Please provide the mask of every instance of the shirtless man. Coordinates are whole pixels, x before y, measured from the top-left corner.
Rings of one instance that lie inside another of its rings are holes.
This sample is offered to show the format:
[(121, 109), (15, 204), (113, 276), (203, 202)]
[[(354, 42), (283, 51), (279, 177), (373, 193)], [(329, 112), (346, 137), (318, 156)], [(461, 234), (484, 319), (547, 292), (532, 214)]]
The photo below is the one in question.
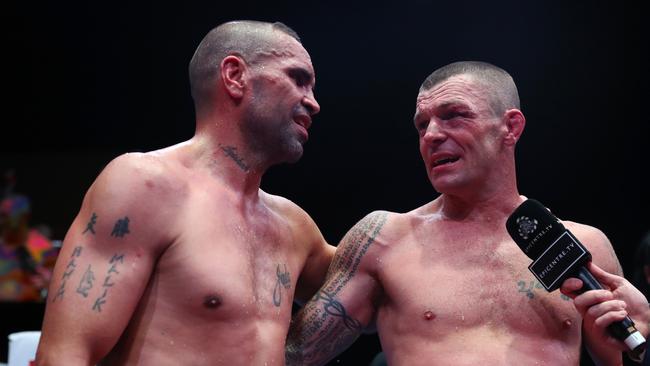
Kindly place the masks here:
[[(287, 360), (294, 365), (322, 364), (350, 345), (364, 329), (376, 327), (388, 365), (578, 365), (582, 339), (597, 362), (608, 365), (621, 363), (621, 351), (606, 345), (603, 325), (584, 322), (570, 298), (557, 292), (547, 293), (527, 269), (530, 261), (512, 240), (504, 228), (507, 218), (523, 200), (517, 189), (515, 170), (515, 146), (524, 129), (525, 119), (520, 109), (517, 89), (510, 75), (493, 65), (477, 62), (459, 62), (443, 67), (429, 76), (420, 88), (414, 121), (419, 137), (420, 150), (430, 182), (440, 196), (421, 207), (403, 214), (381, 211), (371, 213), (354, 226), (340, 242), (324, 285), (294, 318), (287, 343)], [(595, 262), (608, 272), (621, 274), (620, 265), (606, 236), (595, 228), (572, 222), (564, 223), (589, 249)], [(623, 301), (611, 301), (598, 315), (623, 311)], [(607, 302), (583, 297), (585, 306)], [(574, 283), (564, 288), (568, 293), (579, 287)]]
[(125, 154), (110, 162), (87, 192), (80, 211), (66, 235), (50, 289), (36, 364), (41, 365), (284, 365), (284, 346), (294, 299), (309, 299), (322, 283), (333, 252), (310, 217), (293, 202), (260, 190), (262, 175), (273, 164), (297, 161), (302, 155), (312, 117), (320, 110), (313, 93), (315, 78), (311, 60), (294, 32), (282, 24), (243, 21), (226, 23), (209, 32), (198, 47), (189, 65), (190, 83), (196, 111), (196, 135), (188, 141), (154, 152)]

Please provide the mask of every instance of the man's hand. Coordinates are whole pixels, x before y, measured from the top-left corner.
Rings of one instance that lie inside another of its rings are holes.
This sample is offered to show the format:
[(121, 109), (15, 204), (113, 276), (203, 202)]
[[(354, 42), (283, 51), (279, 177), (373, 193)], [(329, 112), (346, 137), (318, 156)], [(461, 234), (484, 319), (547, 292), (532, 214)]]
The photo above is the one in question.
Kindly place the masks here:
[(650, 329), (650, 310), (647, 300), (644, 295), (623, 277), (608, 273), (603, 270), (593, 263), (589, 263), (588, 269), (605, 289), (587, 291), (581, 294), (576, 293), (583, 285), (581, 280), (574, 278), (566, 279), (561, 288), (561, 292), (574, 299), (574, 305), (583, 318), (583, 328), (601, 341), (623, 351), (629, 351), (623, 342), (617, 340), (610, 335), (606, 328), (614, 322), (623, 320), (627, 315), (633, 320), (637, 329), (647, 340)]

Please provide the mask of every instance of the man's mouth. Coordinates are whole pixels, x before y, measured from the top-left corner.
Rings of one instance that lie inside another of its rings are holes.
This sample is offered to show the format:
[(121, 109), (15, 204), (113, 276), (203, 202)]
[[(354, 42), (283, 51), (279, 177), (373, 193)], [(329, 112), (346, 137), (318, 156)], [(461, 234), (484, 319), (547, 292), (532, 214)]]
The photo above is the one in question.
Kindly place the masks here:
[(302, 114), (294, 117), (294, 122), (295, 122), (301, 126), (306, 130), (308, 130), (312, 123), (311, 119), (312, 118), (307, 115), (302, 115)]
[(445, 158), (440, 158), (434, 161), (433, 163), (433, 167), (437, 167), (442, 165), (449, 164), (455, 162), (459, 160), (459, 157), (443, 157)]

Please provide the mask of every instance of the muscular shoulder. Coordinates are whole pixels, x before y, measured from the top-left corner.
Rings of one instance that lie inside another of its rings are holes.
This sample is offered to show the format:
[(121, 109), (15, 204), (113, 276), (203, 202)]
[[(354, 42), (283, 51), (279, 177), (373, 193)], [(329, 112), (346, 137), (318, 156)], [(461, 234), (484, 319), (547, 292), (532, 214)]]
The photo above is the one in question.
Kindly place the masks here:
[(295, 220), (310, 220), (309, 215), (300, 207), (292, 201), (284, 197), (277, 195), (270, 194), (260, 189), (260, 196), (268, 207), (280, 215), (288, 219)]
[(280, 196), (269, 194), (260, 190), (260, 195), (267, 206), (275, 213), (277, 218), (286, 224), (294, 234), (295, 239), (299, 246), (319, 250), (322, 245), (327, 245), (318, 227), (309, 214), (295, 203), (288, 199)]
[(185, 184), (177, 176), (167, 162), (159, 156), (153, 153), (128, 153), (120, 156), (111, 161), (99, 175), (86, 194), (81, 213), (87, 216), (92, 214), (111, 221), (128, 218), (133, 224), (147, 222), (147, 227), (156, 228), (161, 231), (169, 226), (172, 215), (170, 209), (179, 206), (179, 201), (183, 195)]
[(568, 230), (570, 230), (591, 253), (594, 262), (607, 271), (611, 273), (622, 275), (622, 270), (618, 259), (610, 241), (604, 233), (599, 229), (591, 226), (570, 221), (563, 221), (563, 223)]
[(116, 203), (137, 203), (153, 196), (170, 195), (182, 190), (183, 184), (168, 163), (160, 156), (153, 153), (127, 153), (114, 159), (106, 166), (91, 187), (89, 193), (98, 198), (107, 199)]
[(391, 242), (388, 239), (395, 231), (396, 222), (404, 219), (398, 214), (386, 211), (373, 211), (365, 216), (352, 227), (346, 234), (340, 242), (339, 247), (350, 247), (359, 248), (365, 251), (371, 245), (379, 243), (381, 245)]

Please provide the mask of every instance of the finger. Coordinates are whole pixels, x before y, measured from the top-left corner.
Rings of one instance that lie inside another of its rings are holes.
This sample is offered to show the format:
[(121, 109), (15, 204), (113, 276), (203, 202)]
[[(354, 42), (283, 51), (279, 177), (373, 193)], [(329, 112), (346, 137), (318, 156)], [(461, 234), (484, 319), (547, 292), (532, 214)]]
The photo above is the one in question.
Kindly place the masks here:
[(614, 289), (620, 286), (625, 282), (624, 278), (607, 272), (602, 269), (592, 262), (588, 263), (588, 269), (601, 284), (606, 285), (611, 288)]
[(583, 283), (580, 279), (574, 278), (567, 278), (563, 283), (560, 289), (561, 293), (571, 298), (575, 298), (578, 294), (577, 291), (581, 289), (583, 285)]
[(600, 303), (614, 299), (613, 295), (610, 291), (606, 290), (591, 290), (579, 295), (574, 298), (574, 304), (581, 314), (583, 314), (590, 307)]
[(620, 300), (608, 300), (610, 301), (605, 301), (594, 305), (589, 307), (586, 313), (590, 316), (594, 318), (598, 318), (604, 315), (609, 312), (626, 311), (627, 306), (625, 302)]
[(594, 323), (597, 327), (601, 328), (605, 328), (612, 324), (616, 322), (622, 321), (628, 315), (625, 310), (616, 311), (608, 312), (599, 317), (595, 319)]

